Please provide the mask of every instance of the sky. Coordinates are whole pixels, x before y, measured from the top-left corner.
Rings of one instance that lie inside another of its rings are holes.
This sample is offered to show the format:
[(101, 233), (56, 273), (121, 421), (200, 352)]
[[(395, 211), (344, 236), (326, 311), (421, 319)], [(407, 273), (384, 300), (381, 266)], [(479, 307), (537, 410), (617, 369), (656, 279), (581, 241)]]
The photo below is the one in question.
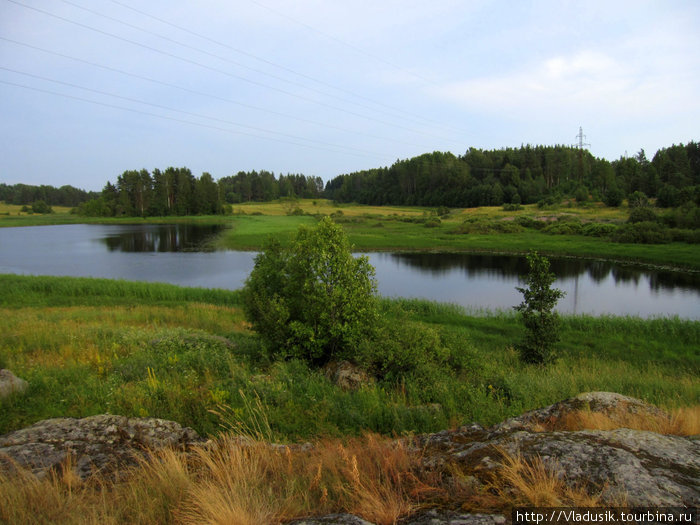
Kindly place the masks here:
[(700, 1), (611, 1), (350, 0), (149, 0), (0, 0), (0, 183), (71, 185), (96, 192), (126, 170), (187, 166), (197, 176), (207, 171), (216, 179), (243, 171), (258, 170), (319, 176), (325, 181), (344, 173), (384, 166), (427, 152), (448, 151), (461, 156), (471, 147), (487, 149), (533, 145), (576, 145), (580, 128), (591, 154), (611, 161), (644, 149), (649, 159), (659, 148), (700, 139)]

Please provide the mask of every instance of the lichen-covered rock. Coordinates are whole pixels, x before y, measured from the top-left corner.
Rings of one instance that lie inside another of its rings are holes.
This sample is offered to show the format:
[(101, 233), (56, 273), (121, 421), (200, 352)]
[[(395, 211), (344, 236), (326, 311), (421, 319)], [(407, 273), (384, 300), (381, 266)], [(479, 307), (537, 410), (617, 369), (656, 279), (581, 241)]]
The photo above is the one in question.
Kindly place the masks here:
[(504, 516), (497, 514), (461, 514), (456, 512), (434, 509), (426, 512), (416, 514), (404, 520), (400, 521), (401, 525), (504, 525), (506, 521)]
[(58, 418), (41, 421), (29, 427), (0, 436), (0, 466), (18, 465), (29, 468), (40, 477), (51, 469), (59, 468), (71, 456), (76, 472), (83, 478), (94, 472), (109, 473), (135, 462), (135, 454), (163, 447), (185, 448), (204, 441), (195, 431), (171, 421), (153, 418), (131, 418), (113, 415), (99, 415), (81, 419), (69, 418)]
[(617, 503), (623, 497), (628, 505), (643, 506), (700, 506), (700, 441), (696, 439), (622, 428), (614, 430), (542, 431), (542, 424), (547, 423), (556, 427), (557, 420), (572, 411), (583, 409), (605, 413), (610, 419), (624, 421), (626, 413), (652, 417), (666, 417), (664, 412), (639, 400), (611, 393), (597, 392), (581, 395), (503, 422), (488, 429), (475, 425), (425, 436), (417, 444), (425, 449), (424, 458), (433, 467), (456, 461), (467, 472), (475, 473), (484, 479), (497, 474), (503, 452), (531, 461), (540, 458), (547, 468), (571, 486), (585, 487), (593, 492), (602, 490), (603, 503)]
[(359, 389), (363, 385), (371, 384), (374, 380), (364, 369), (348, 361), (341, 361), (339, 362), (330, 362), (324, 369), (325, 375), (338, 386), (342, 389), (347, 391)]
[(319, 517), (311, 517), (293, 521), (287, 525), (375, 525), (354, 515), (343, 513), (341, 514), (335, 514)]
[(8, 369), (0, 369), (0, 399), (5, 398), (15, 393), (20, 393), (25, 391), (28, 385), (26, 381), (16, 376)]
[(636, 415), (641, 417), (669, 419), (669, 415), (657, 407), (638, 399), (611, 392), (588, 392), (543, 408), (537, 409), (507, 420), (495, 426), (492, 430), (537, 430), (547, 427), (556, 429), (566, 416), (578, 411), (587, 411), (604, 415), (611, 421), (623, 425), (628, 420), (630, 415)]
[[(429, 511), (419, 513), (400, 520), (400, 525), (504, 525), (506, 521), (502, 515), (476, 514), (461, 514), (451, 511), (434, 509)], [(375, 525), (354, 515), (348, 514), (335, 514), (319, 517), (307, 518), (291, 522), (287, 525)]]

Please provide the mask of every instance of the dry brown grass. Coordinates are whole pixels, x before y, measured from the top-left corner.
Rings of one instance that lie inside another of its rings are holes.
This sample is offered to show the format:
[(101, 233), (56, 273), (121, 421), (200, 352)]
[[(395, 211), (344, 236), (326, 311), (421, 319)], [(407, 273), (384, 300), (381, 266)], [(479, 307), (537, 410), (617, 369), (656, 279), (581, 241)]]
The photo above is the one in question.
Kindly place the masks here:
[(69, 467), (40, 481), (30, 473), (0, 475), (0, 523), (121, 523), (154, 524), (161, 523), (253, 525), (276, 524), (295, 518), (337, 512), (351, 512), (379, 525), (390, 525), (427, 502), (444, 497), (444, 491), (438, 487), (440, 476), (420, 469), (420, 453), (402, 443), (369, 435), (344, 442), (337, 440), (323, 440), (310, 447), (283, 447), (230, 435), (221, 438), (214, 443), (187, 453), (164, 449), (141, 461), (127, 473), (125, 480), (118, 482), (78, 479)]
[(553, 423), (543, 425), (543, 430), (567, 430), (571, 431), (586, 430), (610, 430), (622, 428), (651, 431), (667, 435), (690, 436), (700, 434), (700, 405), (678, 408), (670, 412), (670, 418), (662, 415), (652, 416), (645, 414), (637, 414), (623, 410), (613, 416), (598, 412), (593, 412), (589, 410), (579, 410), (568, 413)]
[[(542, 507), (570, 506), (575, 507), (596, 507), (602, 504), (602, 496), (608, 487), (601, 487), (592, 492), (583, 486), (569, 484), (564, 476), (554, 468), (548, 467), (542, 459), (538, 456), (528, 459), (523, 458), (520, 454), (511, 454), (502, 449), (498, 451), (502, 458), (500, 467), (492, 482), (492, 489), (501, 496), (502, 501), (508, 501), (512, 506), (523, 505)], [(625, 506), (624, 498), (614, 502), (606, 501), (608, 505), (612, 503), (616, 506)]]

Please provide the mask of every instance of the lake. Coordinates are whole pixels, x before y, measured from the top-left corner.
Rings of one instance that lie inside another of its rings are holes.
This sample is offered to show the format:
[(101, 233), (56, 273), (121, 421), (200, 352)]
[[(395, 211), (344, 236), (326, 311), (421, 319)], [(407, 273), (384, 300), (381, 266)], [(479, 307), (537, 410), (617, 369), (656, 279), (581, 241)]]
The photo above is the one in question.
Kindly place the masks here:
[[(0, 273), (97, 277), (166, 282), (184, 286), (233, 289), (240, 288), (254, 264), (255, 252), (221, 251), (206, 251), (206, 240), (217, 234), (221, 226), (165, 225), (63, 225), (13, 228), (0, 228)], [(552, 270), (558, 277), (554, 285), (567, 293), (556, 308), (563, 313), (634, 315), (645, 317), (676, 315), (683, 318), (700, 319), (700, 273), (673, 272), (593, 260), (566, 258), (551, 258)], [(380, 295), (392, 297), (414, 297), (459, 304), (471, 309), (508, 309), (521, 302), (522, 296), (515, 289), (527, 269), (524, 257), (506, 255), (370, 253), (369, 258), (376, 271)]]

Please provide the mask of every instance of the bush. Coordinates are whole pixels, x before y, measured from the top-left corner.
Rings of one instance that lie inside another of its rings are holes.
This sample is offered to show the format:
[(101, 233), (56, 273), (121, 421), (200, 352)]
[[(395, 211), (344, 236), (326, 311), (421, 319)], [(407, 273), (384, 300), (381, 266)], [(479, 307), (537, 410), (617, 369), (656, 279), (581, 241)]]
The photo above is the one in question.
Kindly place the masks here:
[(591, 222), (583, 226), (581, 233), (586, 236), (601, 237), (607, 237), (615, 233), (618, 228), (615, 224), (605, 223)]
[(436, 217), (431, 217), (426, 220), (424, 225), (426, 226), (424, 227), (432, 228), (437, 227), (441, 225), (441, 221), (440, 218)]
[(445, 206), (439, 206), (435, 212), (436, 215), (442, 218), (445, 218), (449, 216), (451, 212), (450, 208), (449, 208)]
[(551, 195), (537, 202), (537, 207), (540, 209), (554, 209), (560, 204), (561, 198), (558, 196)]
[(559, 339), (559, 316), (553, 309), (559, 299), (566, 294), (562, 290), (550, 288), (556, 277), (549, 271), (550, 265), (547, 258), (532, 252), (527, 257), (529, 271), (526, 277), (527, 288), (515, 287), (523, 295), (524, 301), (514, 308), (520, 313), (526, 332), (524, 340), (518, 347), (522, 360), (529, 363), (542, 364), (551, 362), (555, 359), (554, 346)]
[(581, 186), (576, 190), (575, 195), (575, 200), (579, 203), (587, 202), (589, 199), (589, 193), (588, 189), (584, 186)]
[(612, 237), (615, 242), (627, 243), (654, 244), (666, 243), (671, 242), (671, 236), (669, 230), (656, 222), (638, 222), (621, 225)]
[(636, 191), (628, 196), (628, 204), (629, 208), (641, 207), (645, 207), (649, 206), (649, 201), (647, 197), (642, 191)]
[(665, 224), (672, 227), (692, 229), (696, 229), (700, 228), (700, 207), (699, 207), (692, 203), (688, 202), (682, 206), (670, 210), (663, 215), (662, 219)]
[(544, 233), (566, 235), (578, 235), (582, 233), (582, 226), (579, 219), (575, 217), (559, 217), (557, 221), (546, 226), (543, 230)]
[(32, 212), (40, 214), (49, 214), (53, 213), (53, 209), (46, 202), (42, 200), (37, 200), (32, 205)]
[(270, 240), (255, 260), (255, 266), (247, 280), (242, 293), (245, 314), (247, 319), (265, 342), (272, 357), (297, 358), (319, 365), (334, 359), (348, 358), (359, 344), (372, 334), (378, 319), (374, 270), (366, 256), (353, 258), (347, 238), (342, 228), (326, 217), (313, 229), (301, 227), (288, 247), (284, 248), (276, 241)]
[(628, 219), (627, 223), (652, 222), (657, 222), (657, 217), (655, 213), (651, 208), (647, 207), (641, 207), (637, 207), (631, 208)]
[(523, 209), (522, 205), (518, 203), (504, 203), (502, 207), (503, 211), (518, 211)]
[(604, 202), (606, 206), (611, 207), (618, 207), (621, 205), (624, 198), (624, 192), (620, 189), (616, 187), (612, 187), (607, 190), (604, 197)]

